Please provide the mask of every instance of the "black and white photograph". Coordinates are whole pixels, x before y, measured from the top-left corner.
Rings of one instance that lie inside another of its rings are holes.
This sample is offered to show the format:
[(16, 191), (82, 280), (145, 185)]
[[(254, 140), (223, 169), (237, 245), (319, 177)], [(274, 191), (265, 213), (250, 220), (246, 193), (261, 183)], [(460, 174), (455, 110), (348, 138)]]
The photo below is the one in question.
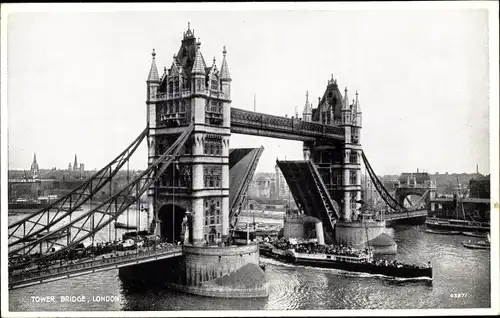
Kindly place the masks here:
[(8, 4), (1, 5), (1, 305), (2, 317), (115, 316), (192, 316), (293, 315), (297, 316), (436, 315), (499, 315), (499, 209), (498, 128), (499, 106), (498, 3), (494, 1), (451, 1), (447, 2), (232, 3)]

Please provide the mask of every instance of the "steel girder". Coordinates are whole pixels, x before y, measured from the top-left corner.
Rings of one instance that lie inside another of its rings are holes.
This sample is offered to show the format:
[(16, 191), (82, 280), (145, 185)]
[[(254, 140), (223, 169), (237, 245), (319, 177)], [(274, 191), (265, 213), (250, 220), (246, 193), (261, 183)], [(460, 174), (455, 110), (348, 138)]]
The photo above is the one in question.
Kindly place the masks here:
[(49, 232), (49, 229), (72, 213), (83, 204), (90, 199), (112, 179), (120, 169), (129, 159), (147, 135), (148, 129), (147, 127), (127, 148), (103, 168), (96, 173), (81, 185), (48, 206), (8, 226), (9, 232), (8, 239), (15, 239), (7, 245), (10, 247), (30, 241), (38, 235), (45, 231)]
[[(12, 265), (11, 269), (22, 268), (34, 263), (53, 259), (69, 250), (73, 249), (80, 243), (94, 235), (115, 220), (129, 208), (133, 203), (138, 201), (141, 195), (157, 180), (164, 174), (169, 165), (173, 162), (183, 146), (190, 136), (194, 125), (190, 125), (170, 147), (152, 164), (143, 172), (126, 186), (117, 193), (98, 206), (70, 221), (59, 228), (49, 235), (41, 237), (18, 248), (11, 251), (9, 256), (22, 250), (26, 256), (35, 248), (45, 243), (47, 247), (47, 253), (43, 254), (32, 261), (28, 261)], [(67, 240), (66, 244), (58, 243), (53, 237), (63, 232), (67, 232)], [(53, 246), (57, 245), (62, 248), (50, 253)], [(77, 233), (72, 233), (71, 229), (75, 229)], [(80, 224), (76, 223), (84, 222)]]
[(371, 166), (363, 150), (361, 154), (367, 171), (377, 191), (385, 203), (392, 209), (398, 212), (408, 212), (410, 211), (400, 204), (397, 200), (393, 198), (376, 175)]

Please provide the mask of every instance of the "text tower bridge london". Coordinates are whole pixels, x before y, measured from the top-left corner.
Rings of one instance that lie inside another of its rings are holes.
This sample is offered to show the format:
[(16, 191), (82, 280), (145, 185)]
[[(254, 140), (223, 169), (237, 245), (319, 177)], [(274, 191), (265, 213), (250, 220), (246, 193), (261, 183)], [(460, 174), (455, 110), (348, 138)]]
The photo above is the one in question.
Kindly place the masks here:
[[(358, 244), (378, 236), (385, 227), (385, 219), (390, 220), (426, 216), (426, 209), (406, 208), (385, 189), (370, 165), (361, 147), (362, 115), (358, 93), (350, 101), (347, 88), (342, 92), (333, 76), (328, 82), (325, 92), (314, 107), (307, 94), (302, 119), (276, 116), (235, 108), (231, 102), (231, 78), (224, 46), (222, 52), (222, 64), (218, 67), (215, 58), (208, 65), (202, 54), (201, 44), (189, 26), (182, 39), (180, 49), (160, 76), (154, 50), (147, 82), (147, 127), (124, 151), (80, 186), (52, 204), (9, 225), (9, 288), (17, 288), (100, 271), (119, 268), (121, 277), (139, 276), (145, 273), (165, 276), (173, 287), (186, 292), (208, 296), (264, 297), (268, 295), (268, 287), (259, 264), (258, 244), (237, 244), (233, 238), (245, 196), (264, 147), (230, 149), (230, 133), (244, 134), (303, 141), (303, 160), (277, 161), (300, 211), (321, 221), (326, 242)], [(113, 253), (99, 257), (95, 256), (96, 241), (107, 247), (122, 238), (113, 237), (112, 224), (136, 205), (136, 211), (141, 211), (140, 197), (147, 194), (149, 222), (145, 227), (148, 237), (158, 236), (170, 243), (184, 243), (142, 247), (133, 252)], [(118, 174), (144, 139), (148, 145), (148, 168), (133, 178), (104, 201), (98, 201), (94, 198), (103, 189), (110, 189)], [(367, 220), (361, 206), (361, 161), (365, 164), (366, 170), (381, 197), (390, 208), (379, 220)], [(252, 284), (224, 285), (220, 280), (243, 272), (252, 271)], [(82, 248), (89, 240), (92, 246), (90, 255), (68, 263), (61, 260), (73, 259), (72, 254), (82, 256)]]

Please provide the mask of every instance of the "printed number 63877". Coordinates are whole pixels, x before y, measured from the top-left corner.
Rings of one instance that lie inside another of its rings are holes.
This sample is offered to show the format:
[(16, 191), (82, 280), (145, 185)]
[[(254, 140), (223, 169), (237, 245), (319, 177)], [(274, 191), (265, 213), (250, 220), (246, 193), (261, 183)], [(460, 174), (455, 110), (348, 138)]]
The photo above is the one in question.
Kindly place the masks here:
[(451, 293), (450, 296), (450, 298), (465, 298), (469, 295), (466, 293)]

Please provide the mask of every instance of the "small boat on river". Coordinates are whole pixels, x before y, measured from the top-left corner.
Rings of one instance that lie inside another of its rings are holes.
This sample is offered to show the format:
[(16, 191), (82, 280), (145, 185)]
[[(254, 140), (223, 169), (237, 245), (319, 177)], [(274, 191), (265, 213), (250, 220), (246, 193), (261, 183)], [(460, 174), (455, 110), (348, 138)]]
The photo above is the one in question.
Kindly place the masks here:
[(471, 242), (470, 240), (468, 241), (463, 241), (461, 242), (464, 247), (472, 249), (485, 249), (489, 250), (490, 248), (490, 236), (488, 233), (486, 237), (487, 239), (487, 241), (481, 240), (482, 241)]
[(303, 247), (299, 245), (293, 248), (279, 248), (270, 244), (266, 243), (260, 245), (260, 254), (284, 262), (293, 264), (317, 267), (338, 269), (355, 272), (362, 272), (372, 274), (377, 274), (391, 277), (408, 278), (428, 278), (432, 279), (432, 267), (430, 263), (425, 267), (401, 263), (397, 261), (389, 262), (384, 260), (374, 261), (372, 253), (361, 253), (357, 255), (351, 254), (320, 253), (312, 252), (307, 247)]
[(468, 236), (474, 237), (487, 238), (488, 233), (471, 232), (462, 232), (463, 235)]
[(438, 230), (426, 229), (425, 232), (428, 233), (436, 234), (447, 235), (458, 235), (462, 233), (460, 231), (456, 231)]
[(490, 248), (490, 243), (485, 241), (481, 241), (473, 242), (469, 241), (463, 241), (461, 242), (464, 247), (472, 249), (485, 249), (489, 250)]

